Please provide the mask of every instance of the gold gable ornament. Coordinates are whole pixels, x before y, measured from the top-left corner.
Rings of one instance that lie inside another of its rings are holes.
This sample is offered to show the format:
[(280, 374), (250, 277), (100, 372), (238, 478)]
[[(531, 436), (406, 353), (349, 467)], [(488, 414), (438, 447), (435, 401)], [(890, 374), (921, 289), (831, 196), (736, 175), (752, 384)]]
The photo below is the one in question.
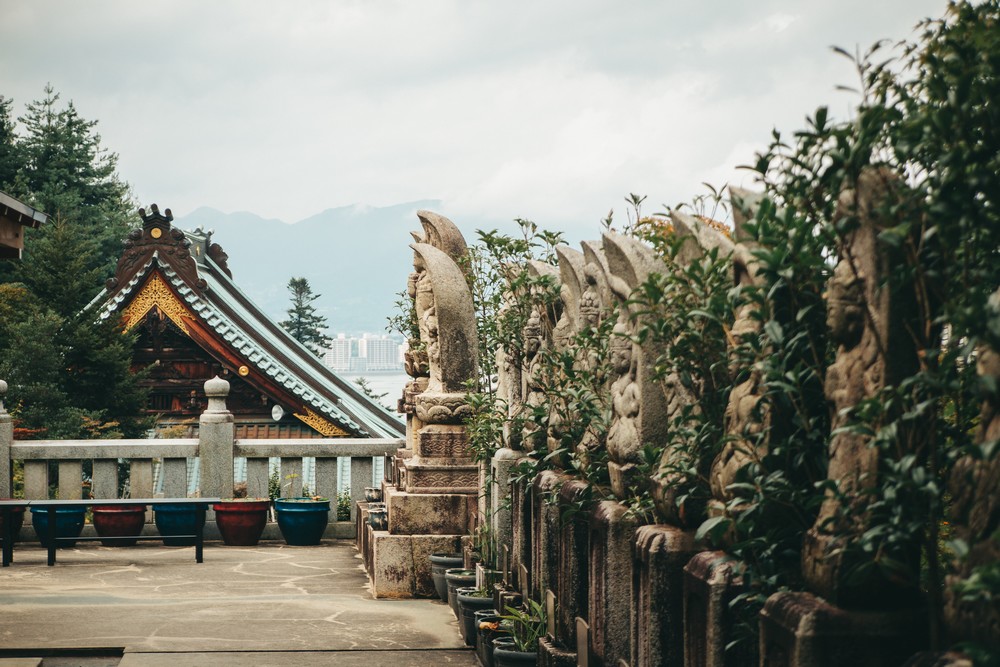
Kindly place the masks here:
[(296, 413), (293, 413), (295, 417), (318, 432), (325, 437), (347, 437), (351, 435), (309, 409), (305, 408), (305, 415)]
[(166, 316), (186, 335), (190, 334), (182, 318), (194, 319), (193, 315), (181, 302), (158, 273), (154, 273), (141, 290), (122, 313), (124, 332), (127, 332), (144, 319), (149, 312), (155, 307)]

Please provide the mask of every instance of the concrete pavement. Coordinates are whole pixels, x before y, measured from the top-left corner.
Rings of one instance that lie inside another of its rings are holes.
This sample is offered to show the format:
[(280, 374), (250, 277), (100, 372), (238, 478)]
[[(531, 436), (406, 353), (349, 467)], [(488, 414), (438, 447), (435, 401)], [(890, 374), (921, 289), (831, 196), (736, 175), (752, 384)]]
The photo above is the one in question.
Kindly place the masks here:
[[(433, 600), (374, 600), (368, 590), (368, 581), (352, 542), (333, 540), (316, 547), (291, 547), (272, 541), (250, 549), (207, 542), (203, 564), (194, 563), (193, 547), (165, 547), (157, 542), (144, 542), (134, 547), (103, 547), (95, 543), (81, 543), (77, 548), (60, 550), (56, 567), (45, 566), (45, 551), (34, 545), (17, 544), (13, 566), (0, 569), (0, 658), (51, 655), (42, 664), (137, 667), (204, 665), (370, 665), (477, 665), (473, 653), (465, 648), (449, 606)], [(90, 656), (74, 658), (90, 649)], [(108, 649), (103, 658), (97, 649)]]

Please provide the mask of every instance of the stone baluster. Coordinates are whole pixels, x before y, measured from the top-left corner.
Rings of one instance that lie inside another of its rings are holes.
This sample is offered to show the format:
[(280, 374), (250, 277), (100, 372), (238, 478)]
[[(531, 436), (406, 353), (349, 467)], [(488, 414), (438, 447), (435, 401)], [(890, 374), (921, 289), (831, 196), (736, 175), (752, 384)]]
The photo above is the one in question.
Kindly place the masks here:
[(12, 418), (6, 410), (4, 404), (4, 400), (8, 387), (6, 381), (0, 380), (0, 498), (8, 498), (12, 497), (11, 449), (13, 441), (13, 427)]
[(203, 497), (229, 498), (233, 496), (234, 471), (234, 448), (235, 430), (234, 417), (227, 407), (226, 400), (230, 391), (230, 383), (216, 376), (205, 383), (205, 393), (208, 399), (208, 405), (199, 420), (200, 489)]

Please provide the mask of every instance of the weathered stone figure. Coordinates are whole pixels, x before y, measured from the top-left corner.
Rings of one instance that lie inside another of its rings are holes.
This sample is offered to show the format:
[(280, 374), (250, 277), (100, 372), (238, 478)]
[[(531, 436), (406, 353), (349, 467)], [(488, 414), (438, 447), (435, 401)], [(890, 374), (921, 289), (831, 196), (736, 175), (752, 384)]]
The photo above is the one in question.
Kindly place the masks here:
[[(762, 395), (760, 372), (752, 368), (748, 378), (731, 390), (725, 413), (725, 432), (730, 437), (713, 463), (710, 476), (711, 492), (716, 505), (713, 511), (721, 511), (721, 506), (733, 498), (727, 488), (736, 481), (737, 472), (753, 460), (759, 460), (766, 452), (766, 442), (761, 442), (759, 436), (767, 431), (770, 415), (761, 403)], [(756, 274), (756, 260), (753, 256), (743, 226), (754, 212), (761, 195), (730, 187), (736, 242), (732, 252), (734, 287), (750, 287), (760, 285)], [(737, 309), (731, 332), (732, 340), (730, 347), (730, 373), (734, 376), (742, 370), (738, 366), (739, 360), (735, 358), (734, 349), (746, 339), (759, 335), (761, 325), (759, 319), (754, 316), (755, 304), (746, 303)]]
[[(957, 559), (956, 573), (946, 578), (944, 589), (945, 599), (944, 616), (949, 635), (949, 642), (972, 641), (985, 646), (995, 652), (1000, 652), (1000, 606), (995, 599), (964, 600), (954, 585), (970, 576), (976, 568), (1000, 562), (1000, 543), (996, 537), (1000, 528), (1000, 456), (993, 452), (992, 458), (980, 459), (967, 455), (954, 464), (949, 482), (951, 497), (951, 522), (954, 537), (962, 540), (969, 546), (968, 555), (963, 559)], [(982, 405), (976, 441), (983, 445), (1000, 442), (1000, 395), (995, 392), (986, 395)], [(1000, 350), (984, 346), (979, 349), (978, 371), (981, 376), (992, 379), (986, 386), (1000, 386)], [(992, 318), (1000, 325), (1000, 289), (990, 299)]]
[[(554, 327), (552, 334), (552, 343), (554, 351), (559, 354), (569, 353), (581, 325), (581, 300), (586, 284), (584, 275), (585, 267), (584, 254), (566, 246), (557, 246), (556, 251), (559, 263), (560, 289), (559, 293), (560, 307), (560, 316)], [(547, 428), (547, 446), (550, 453), (563, 447), (564, 420), (567, 410), (563, 396), (552, 396)], [(568, 457), (556, 457), (553, 461), (558, 467), (566, 467)]]
[(610, 340), (612, 371), (616, 376), (611, 383), (612, 420), (607, 439), (612, 490), (618, 498), (647, 492), (649, 480), (638, 478), (639, 467), (642, 463), (642, 450), (645, 445), (662, 446), (665, 441), (667, 428), (666, 399), (659, 387), (655, 375), (655, 364), (662, 351), (662, 344), (647, 339), (642, 345), (634, 341), (643, 323), (630, 301), (635, 290), (654, 274), (664, 275), (668, 268), (652, 249), (635, 239), (612, 233), (604, 233), (603, 242), (610, 272), (609, 285), (618, 303), (618, 317)]
[(811, 589), (834, 604), (847, 607), (892, 605), (893, 584), (874, 577), (849, 587), (845, 581), (848, 564), (842, 554), (832, 555), (833, 548), (846, 546), (862, 532), (867, 520), (864, 512), (862, 492), (877, 485), (880, 450), (870, 446), (869, 437), (853, 432), (836, 430), (850, 422), (846, 413), (864, 399), (876, 396), (884, 387), (895, 385), (917, 369), (917, 357), (907, 320), (912, 317), (912, 298), (906, 286), (886, 287), (886, 279), (895, 261), (893, 253), (877, 239), (883, 225), (879, 209), (892, 199), (895, 182), (889, 174), (871, 168), (861, 173), (855, 188), (843, 191), (838, 202), (838, 217), (854, 216), (857, 225), (845, 234), (839, 245), (840, 260), (829, 283), (827, 324), (838, 347), (836, 359), (826, 374), (825, 391), (833, 415), (828, 478), (838, 483), (841, 497), (829, 492), (814, 526), (806, 535), (803, 552), (803, 573)]
[[(610, 316), (614, 299), (612, 295), (608, 278), (609, 274), (606, 257), (600, 242), (584, 241), (582, 245), (585, 259), (584, 272), (585, 285), (580, 302), (580, 329), (595, 329), (604, 320)], [(589, 465), (592, 452), (606, 446), (606, 434), (600, 433), (591, 428), (584, 435), (580, 443), (576, 446), (577, 455), (583, 466)], [(593, 371), (598, 370), (599, 362), (592, 353), (586, 355), (578, 361)]]
[[(537, 424), (531, 421), (531, 413), (546, 403), (542, 374), (546, 353), (552, 346), (552, 335), (555, 325), (556, 312), (554, 306), (538, 301), (546, 298), (543, 285), (539, 284), (531, 287), (531, 298), (532, 306), (522, 333), (524, 352), (524, 359), (522, 371), (522, 393), (524, 404), (523, 416), (527, 419), (522, 434), (524, 449), (534, 451), (540, 443), (535, 441), (538, 437), (544, 439), (545, 433), (541, 432)], [(556, 281), (558, 274), (556, 267), (537, 261), (528, 261), (527, 272), (532, 281)]]

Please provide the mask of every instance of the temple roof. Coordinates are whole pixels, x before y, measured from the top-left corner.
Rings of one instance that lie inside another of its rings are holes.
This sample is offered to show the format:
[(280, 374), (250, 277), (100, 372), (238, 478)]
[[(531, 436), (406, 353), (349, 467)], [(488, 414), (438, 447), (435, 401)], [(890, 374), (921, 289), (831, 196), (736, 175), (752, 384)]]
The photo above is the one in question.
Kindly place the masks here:
[(114, 277), (108, 280), (106, 287), (94, 300), (103, 319), (119, 313), (127, 331), (143, 320), (154, 307), (226, 367), (322, 434), (361, 437), (396, 438), (404, 434), (404, 425), (392, 413), (365, 395), (358, 387), (335, 374), (312, 352), (262, 312), (233, 282), (222, 247), (212, 241), (210, 231), (184, 232), (170, 225), (172, 217), (168, 208), (162, 216), (154, 204), (149, 214), (140, 210), (145, 225), (129, 234)]

